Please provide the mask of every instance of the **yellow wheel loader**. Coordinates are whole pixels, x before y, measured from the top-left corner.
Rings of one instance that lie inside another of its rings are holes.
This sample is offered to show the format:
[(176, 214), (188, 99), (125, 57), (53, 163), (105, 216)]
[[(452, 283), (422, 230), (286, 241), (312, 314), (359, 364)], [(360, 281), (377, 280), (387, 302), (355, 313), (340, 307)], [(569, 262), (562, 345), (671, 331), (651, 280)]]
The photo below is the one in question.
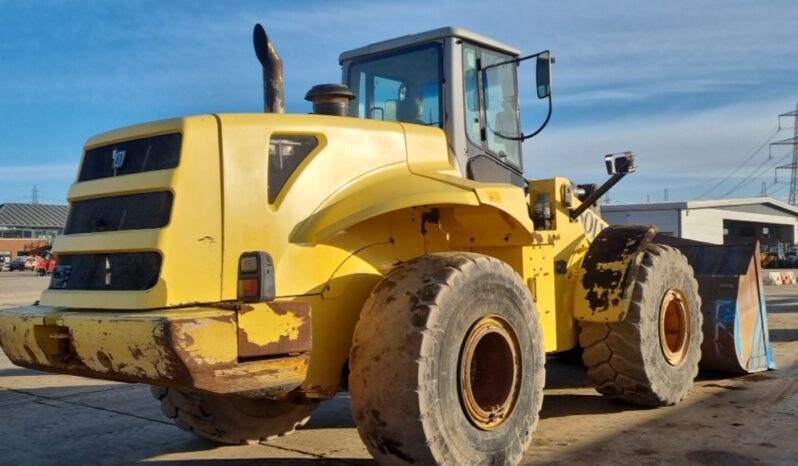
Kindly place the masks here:
[[(314, 114), (283, 114), (283, 61), (259, 24), (254, 33), (256, 53), (264, 68), (264, 114), (207, 114), (147, 123), (104, 133), (87, 140), (76, 181), (69, 190), (70, 211), (64, 232), (53, 245), (60, 261), (48, 288), (35, 305), (0, 311), (0, 342), (14, 364), (58, 373), (149, 384), (164, 413), (182, 428), (218, 442), (241, 443), (286, 434), (305, 422), (316, 405), (348, 389), (359, 434), (374, 457), (384, 464), (517, 464), (531, 441), (542, 403), (546, 355), (581, 347), (590, 380), (603, 395), (647, 406), (674, 405), (686, 395), (700, 366), (747, 373), (772, 367), (756, 246), (733, 249), (657, 236), (655, 226), (607, 226), (599, 214), (598, 200), (610, 187), (636, 168), (634, 154), (627, 152), (604, 157), (611, 178), (601, 186), (576, 184), (565, 178), (525, 179), (522, 172), (521, 142), (542, 130), (551, 114), (551, 56), (548, 51), (526, 56), (506, 44), (460, 28), (449, 27), (377, 43), (341, 54), (343, 83), (316, 86), (307, 93)], [(534, 62), (537, 96), (548, 101), (548, 117), (534, 133), (521, 134), (517, 68)]]

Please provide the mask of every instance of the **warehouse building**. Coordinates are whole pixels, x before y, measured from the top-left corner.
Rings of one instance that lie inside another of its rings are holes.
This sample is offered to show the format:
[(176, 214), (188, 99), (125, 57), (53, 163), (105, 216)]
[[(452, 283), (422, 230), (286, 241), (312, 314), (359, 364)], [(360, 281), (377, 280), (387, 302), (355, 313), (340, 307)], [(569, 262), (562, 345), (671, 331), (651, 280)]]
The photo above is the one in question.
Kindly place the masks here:
[(778, 243), (792, 244), (796, 242), (798, 223), (798, 208), (786, 203), (770, 197), (750, 198), (633, 204), (606, 205), (601, 207), (602, 217), (611, 224), (654, 224), (658, 226), (661, 233), (699, 241), (718, 244), (750, 244), (757, 240), (766, 245)]
[(29, 204), (17, 203), (0, 204), (0, 261), (11, 261), (19, 255), (51, 244), (54, 238), (63, 232), (66, 222), (68, 211), (68, 205)]

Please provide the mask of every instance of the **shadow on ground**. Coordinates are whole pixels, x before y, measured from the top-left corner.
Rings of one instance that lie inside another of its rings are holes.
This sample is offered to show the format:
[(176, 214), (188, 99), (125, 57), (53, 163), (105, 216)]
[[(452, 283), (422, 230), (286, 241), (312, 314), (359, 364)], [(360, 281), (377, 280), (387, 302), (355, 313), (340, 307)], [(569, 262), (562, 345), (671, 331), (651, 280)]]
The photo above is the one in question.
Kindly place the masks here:
[(46, 373), (29, 369), (14, 367), (15, 368), (0, 369), (0, 378), (4, 377), (8, 377), (15, 376), (13, 377), (22, 376), (38, 376), (45, 375)]
[(211, 459), (168, 461), (148, 461), (146, 465), (167, 465), (171, 466), (186, 465), (233, 465), (240, 466), (247, 465), (270, 466), (324, 466), (328, 465), (343, 466), (349, 465), (360, 466), (378, 466), (377, 462), (373, 460), (348, 458), (335, 459), (319, 458), (305, 459), (307, 458), (288, 458), (228, 459)]
[(770, 329), (769, 334), (771, 342), (785, 342), (798, 341), (798, 329)]

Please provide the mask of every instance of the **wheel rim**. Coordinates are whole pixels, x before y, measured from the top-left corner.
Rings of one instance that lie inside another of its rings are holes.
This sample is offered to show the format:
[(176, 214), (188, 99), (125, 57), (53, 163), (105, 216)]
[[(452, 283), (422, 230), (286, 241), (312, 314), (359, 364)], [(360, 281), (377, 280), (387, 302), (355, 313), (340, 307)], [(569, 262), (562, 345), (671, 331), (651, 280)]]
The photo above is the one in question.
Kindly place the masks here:
[(460, 354), (459, 379), (460, 397), (466, 415), (475, 426), (483, 430), (493, 430), (505, 422), (511, 414), (518, 398), (521, 372), (520, 350), (516, 333), (509, 323), (497, 316), (486, 316), (477, 321), (470, 329), (464, 341)]
[(670, 365), (675, 366), (682, 363), (687, 352), (690, 331), (689, 322), (689, 307), (682, 291), (672, 287), (664, 294), (660, 309), (659, 328), (660, 344), (664, 357)]

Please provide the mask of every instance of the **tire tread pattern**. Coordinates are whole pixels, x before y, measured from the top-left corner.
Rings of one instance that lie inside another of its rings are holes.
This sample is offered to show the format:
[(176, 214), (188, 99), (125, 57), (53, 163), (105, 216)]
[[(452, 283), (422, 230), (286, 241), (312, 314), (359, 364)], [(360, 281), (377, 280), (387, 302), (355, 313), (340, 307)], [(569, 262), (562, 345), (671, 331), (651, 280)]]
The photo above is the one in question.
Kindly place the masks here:
[[(365, 304), (355, 331), (350, 360), (352, 367), (349, 386), (352, 393), (353, 413), (361, 438), (378, 462), (385, 465), (428, 464), (476, 465), (487, 464), (482, 457), (470, 457), (467, 452), (454, 449), (435, 426), (432, 414), (439, 400), (427, 400), (418, 393), (434, 390), (436, 375), (424, 369), (432, 367), (428, 360), (435, 357), (434, 350), (444, 336), (437, 321), (442, 305), (460, 285), (470, 270), (481, 267), (496, 270), (513, 280), (518, 275), (509, 265), (493, 257), (463, 252), (449, 252), (423, 256), (398, 265), (378, 284)], [(532, 422), (522, 438), (516, 438), (506, 457), (493, 464), (518, 464), (531, 439), (542, 403), (542, 390), (545, 377), (536, 378), (534, 405), (529, 415)], [(536, 314), (532, 318), (532, 338), (542, 342), (542, 332)], [(529, 349), (539, 361), (545, 361), (545, 352), (542, 343)], [(528, 290), (519, 279), (522, 294), (534, 309)], [(370, 360), (358, 356), (362, 351)]]
[[(303, 425), (310, 419), (309, 413), (315, 408), (316, 404), (298, 404), (288, 407), (288, 411), (277, 414), (272, 418), (264, 417), (254, 418), (230, 402), (233, 396), (217, 395), (209, 395), (193, 392), (189, 392), (161, 386), (151, 386), (151, 394), (160, 404), (162, 413), (169, 418), (181, 429), (210, 440), (228, 444), (241, 444), (254, 443), (290, 434)], [(288, 402), (277, 402), (270, 400), (262, 400), (285, 409)]]
[[(588, 377), (598, 391), (611, 398), (646, 406), (661, 406), (672, 405), (680, 401), (690, 389), (697, 374), (702, 338), (701, 326), (702, 316), (700, 310), (701, 300), (698, 294), (698, 284), (686, 259), (677, 249), (662, 244), (650, 244), (645, 252), (633, 292), (628, 315), (624, 321), (610, 324), (594, 323), (582, 323), (579, 341), (584, 350), (583, 361), (588, 368)], [(668, 366), (661, 354), (659, 339), (659, 304), (666, 281), (677, 284), (684, 293), (689, 305), (691, 330), (685, 359), (678, 367)]]

